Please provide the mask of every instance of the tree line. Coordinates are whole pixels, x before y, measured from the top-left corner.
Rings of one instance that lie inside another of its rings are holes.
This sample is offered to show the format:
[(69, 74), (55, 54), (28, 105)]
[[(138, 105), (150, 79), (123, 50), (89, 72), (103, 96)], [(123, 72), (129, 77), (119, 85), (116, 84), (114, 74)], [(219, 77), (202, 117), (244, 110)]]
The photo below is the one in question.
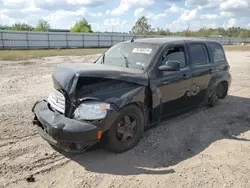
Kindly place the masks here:
[[(9, 27), (5, 26), (10, 30), (19, 31), (36, 31), (47, 32), (51, 31), (51, 27), (47, 20), (39, 20), (37, 25), (34, 27), (26, 23), (16, 23)], [(90, 24), (83, 18), (83, 19), (75, 23), (75, 25), (71, 28), (71, 32), (84, 32), (89, 33), (93, 32)]]
[(34, 27), (28, 24), (24, 23), (16, 23), (12, 25), (9, 29), (11, 30), (18, 31), (44, 31), (42, 32), (50, 31), (51, 28), (48, 22), (44, 20), (39, 20), (38, 24)]
[[(137, 20), (135, 24), (129, 32), (131, 34), (157, 35), (180, 36), (185, 36), (208, 37), (231, 37), (250, 38), (250, 30), (238, 27), (231, 27), (226, 29), (222, 28), (218, 28), (214, 29), (210, 28), (202, 28), (197, 31), (191, 31), (188, 29), (183, 31), (173, 32), (172, 32), (168, 29), (157, 28), (153, 28), (150, 24), (148, 20), (144, 15)], [(34, 27), (25, 23), (16, 23), (12, 25), (9, 29), (11, 30), (28, 31), (51, 31), (51, 29), (50, 25), (47, 21), (43, 20), (39, 20), (38, 24)], [(69, 30), (72, 32), (77, 32), (92, 33), (93, 31), (91, 26), (86, 19), (85, 20), (84, 18), (79, 21), (75, 23), (75, 25)]]
[(170, 32), (169, 29), (156, 28), (152, 28), (152, 27), (149, 23), (147, 18), (145, 16), (141, 16), (137, 21), (129, 33), (132, 34), (146, 34), (150, 35), (151, 34), (156, 35), (160, 35), (179, 36), (188, 36), (207, 37), (235, 37), (246, 38), (250, 38), (250, 30), (238, 27), (231, 27), (227, 29), (221, 28), (211, 29), (213, 28), (202, 28), (197, 31), (191, 31), (187, 29), (187, 30), (175, 32)]

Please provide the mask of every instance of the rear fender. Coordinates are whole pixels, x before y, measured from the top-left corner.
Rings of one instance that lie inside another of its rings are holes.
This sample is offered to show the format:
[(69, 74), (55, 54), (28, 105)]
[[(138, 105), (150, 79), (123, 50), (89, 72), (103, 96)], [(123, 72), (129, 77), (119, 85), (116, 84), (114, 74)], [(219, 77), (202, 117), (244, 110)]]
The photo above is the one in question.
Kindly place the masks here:
[(210, 98), (215, 90), (218, 84), (225, 81), (228, 83), (228, 87), (231, 83), (231, 76), (229, 72), (228, 71), (224, 71), (222, 72), (218, 72), (213, 74), (211, 78), (207, 89), (208, 97)]

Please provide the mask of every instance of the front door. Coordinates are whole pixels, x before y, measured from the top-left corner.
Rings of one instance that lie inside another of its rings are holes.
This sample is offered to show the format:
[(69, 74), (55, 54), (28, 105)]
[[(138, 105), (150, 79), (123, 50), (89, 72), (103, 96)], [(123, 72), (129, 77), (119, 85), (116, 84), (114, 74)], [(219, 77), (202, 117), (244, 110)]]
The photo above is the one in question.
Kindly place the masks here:
[[(158, 75), (155, 79), (151, 79), (151, 86), (153, 86), (157, 89), (161, 99), (161, 108), (156, 108), (153, 112), (153, 117), (158, 117), (159, 112), (161, 117), (165, 117), (182, 110), (188, 108), (190, 104), (189, 99), (190, 97), (188, 96), (191, 90), (192, 79), (191, 78), (191, 70), (188, 64), (188, 59), (186, 55), (186, 47), (184, 42), (183, 44), (169, 45), (166, 46), (163, 51), (162, 58), (158, 66), (165, 64), (168, 60), (172, 60), (180, 62), (180, 71), (158, 71)], [(153, 102), (154, 104), (154, 97)]]

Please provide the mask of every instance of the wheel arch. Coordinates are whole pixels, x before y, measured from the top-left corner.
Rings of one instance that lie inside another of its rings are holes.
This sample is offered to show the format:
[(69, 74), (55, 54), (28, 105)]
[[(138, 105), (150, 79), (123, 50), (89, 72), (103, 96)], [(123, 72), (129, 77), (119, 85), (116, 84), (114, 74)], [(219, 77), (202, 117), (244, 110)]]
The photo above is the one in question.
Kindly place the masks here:
[[(223, 83), (224, 86), (226, 86), (228, 92), (229, 87), (231, 83), (231, 76), (229, 72), (219, 72), (219, 73), (212, 75), (212, 76), (209, 82), (207, 90), (208, 92), (208, 98), (210, 98), (215, 91), (217, 87), (220, 83)], [(227, 91), (224, 97), (223, 95), (223, 98), (225, 98), (227, 93)]]
[(145, 92), (144, 99), (141, 98), (140, 100), (133, 100), (128, 103), (127, 104), (120, 107), (119, 109), (125, 108), (126, 106), (133, 105), (137, 106), (142, 112), (144, 116), (144, 127), (150, 126), (149, 125), (151, 121), (152, 115), (152, 97), (151, 90), (149, 88), (145, 88)]

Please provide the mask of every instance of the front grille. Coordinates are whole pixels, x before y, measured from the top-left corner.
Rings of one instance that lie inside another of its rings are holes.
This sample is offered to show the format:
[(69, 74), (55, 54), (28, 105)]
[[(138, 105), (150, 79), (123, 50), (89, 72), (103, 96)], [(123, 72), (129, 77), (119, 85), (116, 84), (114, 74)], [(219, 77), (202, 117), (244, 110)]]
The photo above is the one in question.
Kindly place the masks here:
[(51, 92), (48, 98), (48, 103), (50, 104), (51, 108), (55, 109), (56, 110), (61, 113), (64, 113), (65, 111), (65, 98), (63, 94), (57, 90), (54, 89), (53, 92)]

